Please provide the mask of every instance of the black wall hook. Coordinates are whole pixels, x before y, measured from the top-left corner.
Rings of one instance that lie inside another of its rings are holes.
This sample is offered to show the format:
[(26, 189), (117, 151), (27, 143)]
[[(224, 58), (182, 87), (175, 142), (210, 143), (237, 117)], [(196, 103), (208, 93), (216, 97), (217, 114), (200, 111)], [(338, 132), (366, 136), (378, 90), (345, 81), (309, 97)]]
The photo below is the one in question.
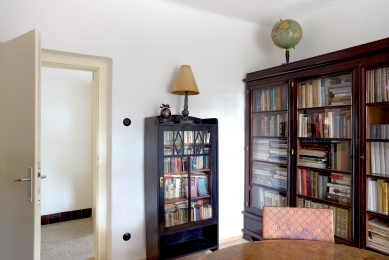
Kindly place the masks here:
[(123, 123), (126, 127), (127, 126), (131, 125), (131, 120), (129, 118), (125, 118), (123, 121)]
[(123, 236), (123, 240), (126, 241), (127, 241), (131, 238), (131, 234), (129, 233), (125, 233)]

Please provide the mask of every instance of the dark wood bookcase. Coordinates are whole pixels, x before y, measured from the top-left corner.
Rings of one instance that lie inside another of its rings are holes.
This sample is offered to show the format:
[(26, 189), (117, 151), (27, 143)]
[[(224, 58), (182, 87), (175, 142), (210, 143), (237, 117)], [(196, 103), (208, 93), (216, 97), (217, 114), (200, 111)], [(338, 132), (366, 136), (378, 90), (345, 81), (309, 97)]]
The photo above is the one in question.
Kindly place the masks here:
[[(389, 254), (389, 249), (381, 244), (382, 239), (388, 241), (389, 227), (388, 200), (389, 162), (389, 38), (287, 64), (247, 74), (245, 79), (247, 95), (245, 128), (246, 132), (245, 188), (244, 229), (244, 237), (249, 240), (262, 240), (262, 206), (267, 205), (281, 205), (297, 207), (331, 208), (334, 212), (334, 229), (336, 242)], [(281, 202), (276, 196), (282, 196)]]
[(205, 250), (218, 250), (218, 119), (204, 119), (188, 117), (194, 123), (179, 123), (180, 116), (173, 115), (167, 121), (160, 117), (150, 117), (145, 119), (145, 204), (146, 226), (146, 243), (147, 259), (173, 259)]

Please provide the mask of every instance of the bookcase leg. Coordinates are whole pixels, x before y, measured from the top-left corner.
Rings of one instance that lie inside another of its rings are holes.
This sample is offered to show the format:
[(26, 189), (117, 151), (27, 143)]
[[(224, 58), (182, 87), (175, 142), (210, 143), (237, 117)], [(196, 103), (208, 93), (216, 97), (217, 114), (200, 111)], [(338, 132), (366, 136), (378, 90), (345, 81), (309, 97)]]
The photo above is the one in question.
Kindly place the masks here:
[(246, 234), (244, 234), (243, 239), (244, 239), (251, 242), (255, 241), (252, 236), (250, 236)]

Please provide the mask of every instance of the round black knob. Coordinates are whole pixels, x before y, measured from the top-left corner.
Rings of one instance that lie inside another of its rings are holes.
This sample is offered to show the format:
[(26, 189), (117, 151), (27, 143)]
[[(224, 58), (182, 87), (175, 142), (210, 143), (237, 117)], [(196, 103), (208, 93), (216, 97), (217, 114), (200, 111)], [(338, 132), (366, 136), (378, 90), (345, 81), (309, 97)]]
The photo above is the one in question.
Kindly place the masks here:
[(131, 234), (127, 233), (126, 232), (123, 236), (123, 240), (126, 241), (127, 241), (131, 238)]
[(123, 121), (123, 123), (125, 126), (129, 126), (131, 124), (131, 120), (129, 118), (125, 118)]

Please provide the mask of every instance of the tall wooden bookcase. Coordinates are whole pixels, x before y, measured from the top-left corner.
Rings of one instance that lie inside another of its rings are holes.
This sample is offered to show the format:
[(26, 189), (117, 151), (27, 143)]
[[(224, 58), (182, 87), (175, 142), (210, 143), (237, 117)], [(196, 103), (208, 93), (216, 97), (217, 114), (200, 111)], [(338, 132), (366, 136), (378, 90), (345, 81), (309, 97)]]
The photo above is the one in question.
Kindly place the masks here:
[(145, 119), (145, 204), (146, 226), (146, 243), (147, 259), (173, 259), (201, 251), (218, 249), (218, 119), (203, 119), (188, 117), (193, 123), (179, 123), (179, 116), (172, 115), (167, 121), (160, 117), (150, 117)]
[(245, 193), (244, 224), (243, 233), (247, 240), (262, 240), (262, 206), (267, 205), (282, 205), (296, 207), (330, 208), (334, 210), (334, 229), (336, 242), (389, 254), (389, 249), (381, 244), (389, 232), (388, 197), (389, 165), (389, 38), (377, 41), (307, 59), (247, 74), (245, 81), (247, 94), (246, 103), (246, 132)]

